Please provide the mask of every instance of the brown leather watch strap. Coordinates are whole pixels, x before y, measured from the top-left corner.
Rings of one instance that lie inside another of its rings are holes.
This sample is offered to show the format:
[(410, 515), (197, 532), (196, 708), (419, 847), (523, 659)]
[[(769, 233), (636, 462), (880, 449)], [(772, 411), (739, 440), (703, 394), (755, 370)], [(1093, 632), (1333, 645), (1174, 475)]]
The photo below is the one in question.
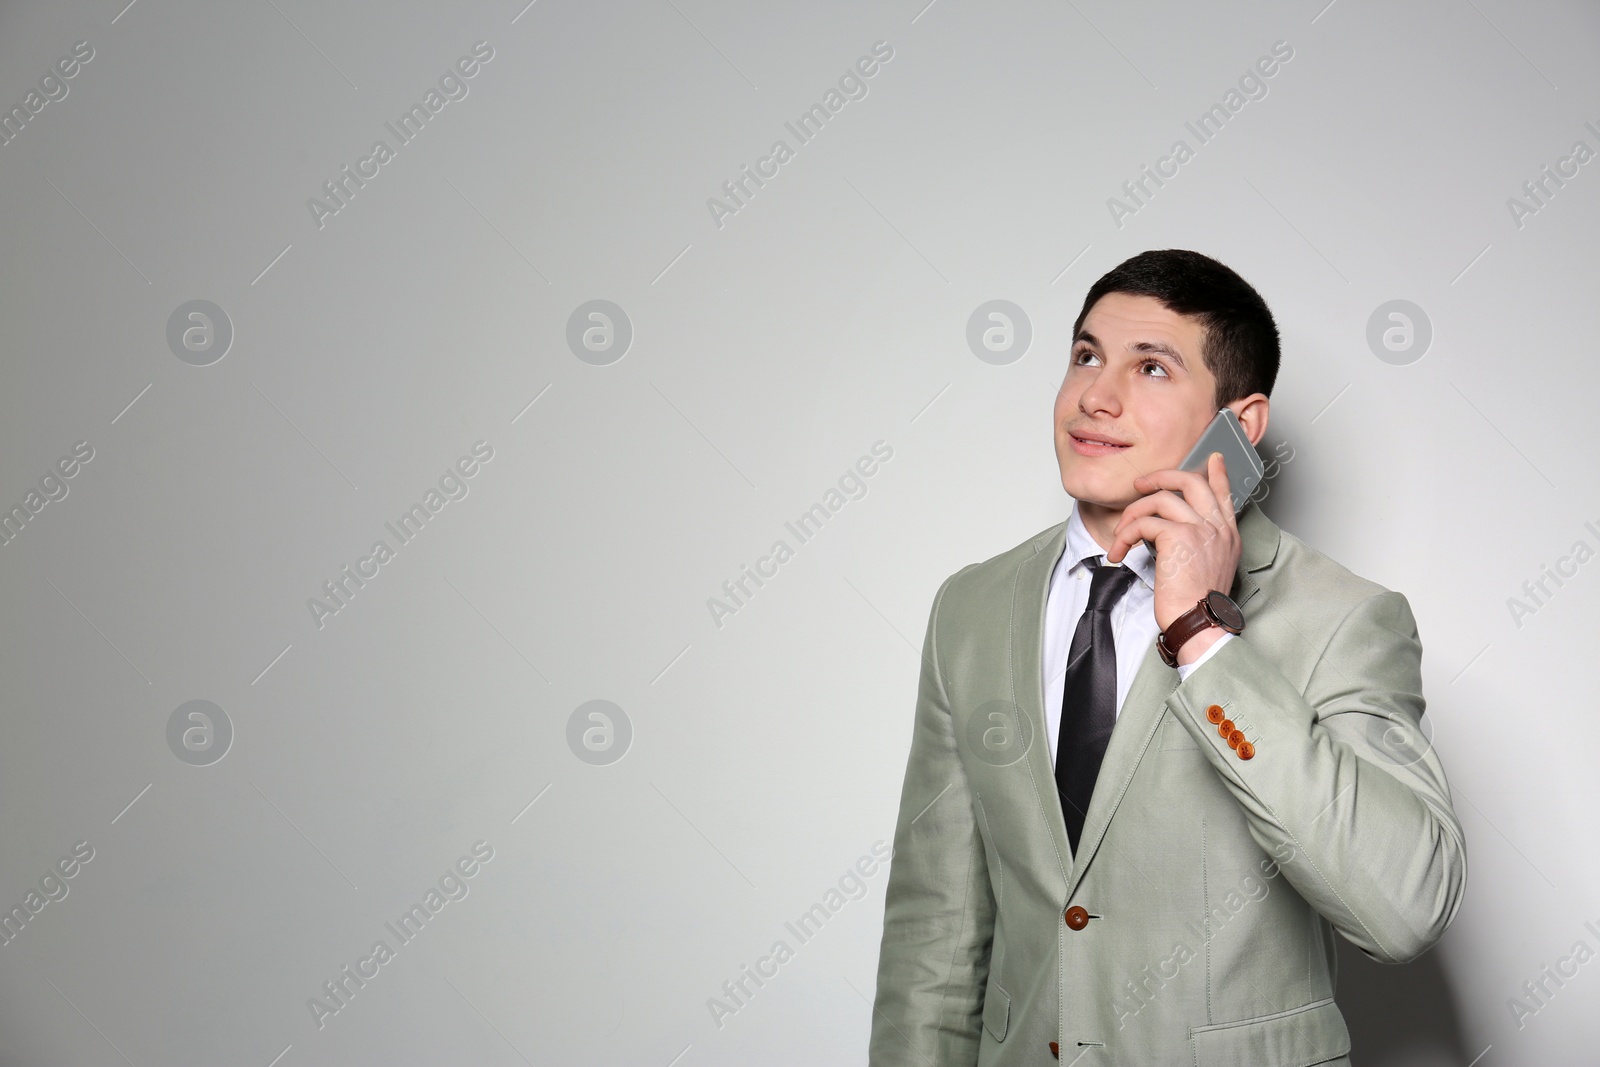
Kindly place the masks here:
[(1177, 654), (1186, 642), (1202, 631), (1214, 625), (1229, 629), (1216, 619), (1207, 606), (1209, 595), (1200, 599), (1195, 606), (1180, 616), (1164, 631), (1157, 637), (1157, 648), (1164, 662), (1170, 667), (1178, 667)]

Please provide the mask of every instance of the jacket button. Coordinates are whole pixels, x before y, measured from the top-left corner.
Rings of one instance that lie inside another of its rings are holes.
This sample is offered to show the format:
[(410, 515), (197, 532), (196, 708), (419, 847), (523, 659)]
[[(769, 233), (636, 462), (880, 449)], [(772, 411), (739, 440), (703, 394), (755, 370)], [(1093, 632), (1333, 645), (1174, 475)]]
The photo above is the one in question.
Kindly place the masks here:
[(1059, 1046), (1057, 1042), (1051, 1041), (1049, 1044), (1049, 1048), (1053, 1057), (1059, 1060)]
[(1067, 926), (1074, 931), (1080, 931), (1087, 926), (1089, 919), (1088, 912), (1081, 906), (1075, 905), (1065, 909), (1064, 918)]
[(1225, 739), (1235, 729), (1235, 725), (1231, 719), (1224, 718), (1218, 726), (1218, 731), (1220, 736)]
[(1230, 747), (1237, 749), (1244, 741), (1244, 735), (1241, 730), (1235, 729), (1228, 736), (1228, 743)]
[(1252, 758), (1255, 753), (1255, 746), (1250, 742), (1246, 740), (1240, 742), (1236, 750), (1239, 758), (1243, 760), (1248, 760)]
[(1213, 704), (1209, 706), (1206, 713), (1208, 721), (1214, 725), (1221, 723), (1225, 717), (1224, 709), (1218, 705)]

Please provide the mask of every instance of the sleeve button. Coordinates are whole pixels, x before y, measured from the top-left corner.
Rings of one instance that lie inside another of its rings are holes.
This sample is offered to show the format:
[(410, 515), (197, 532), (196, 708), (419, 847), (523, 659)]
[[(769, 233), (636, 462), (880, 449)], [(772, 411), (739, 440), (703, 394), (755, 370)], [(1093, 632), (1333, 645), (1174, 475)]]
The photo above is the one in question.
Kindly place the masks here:
[(1253, 744), (1247, 740), (1240, 742), (1237, 748), (1237, 754), (1241, 760), (1248, 760), (1252, 758), (1255, 752), (1255, 748)]
[(1225, 719), (1225, 712), (1221, 706), (1215, 704), (1208, 706), (1206, 714), (1208, 721), (1214, 725), (1220, 724)]

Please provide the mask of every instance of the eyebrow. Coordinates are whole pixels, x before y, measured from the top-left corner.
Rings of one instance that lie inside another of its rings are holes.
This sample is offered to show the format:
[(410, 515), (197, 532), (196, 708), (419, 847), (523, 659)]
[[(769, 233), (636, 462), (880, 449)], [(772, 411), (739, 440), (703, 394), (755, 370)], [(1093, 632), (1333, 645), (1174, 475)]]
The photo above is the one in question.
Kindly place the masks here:
[[(1181, 368), (1188, 370), (1183, 358), (1175, 349), (1163, 342), (1141, 341), (1130, 345), (1129, 350), (1138, 354), (1159, 354), (1171, 359)], [(1085, 330), (1081, 330), (1074, 340), (1074, 346), (1079, 342), (1086, 342), (1096, 348), (1104, 347), (1094, 335)]]

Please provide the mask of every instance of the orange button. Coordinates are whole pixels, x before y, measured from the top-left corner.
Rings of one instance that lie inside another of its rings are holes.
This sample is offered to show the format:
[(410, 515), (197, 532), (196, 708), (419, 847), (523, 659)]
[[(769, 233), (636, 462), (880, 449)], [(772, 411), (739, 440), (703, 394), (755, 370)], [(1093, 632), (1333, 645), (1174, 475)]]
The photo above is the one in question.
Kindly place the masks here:
[(1053, 1057), (1059, 1059), (1059, 1046), (1057, 1042), (1052, 1041), (1048, 1043)]
[(1255, 752), (1255, 748), (1253, 744), (1247, 740), (1240, 742), (1237, 748), (1237, 754), (1241, 760), (1248, 760), (1252, 758)]
[(1229, 747), (1237, 749), (1244, 740), (1244, 734), (1239, 730), (1236, 729), (1229, 733), (1228, 741)]
[(1066, 924), (1069, 928), (1075, 931), (1080, 931), (1087, 926), (1089, 919), (1088, 912), (1081, 906), (1075, 905), (1066, 909), (1064, 916)]
[(1206, 713), (1208, 719), (1213, 725), (1221, 723), (1225, 717), (1224, 709), (1220, 706), (1214, 704), (1209, 706)]
[(1220, 737), (1227, 738), (1231, 732), (1235, 729), (1235, 725), (1231, 719), (1224, 718), (1219, 725), (1218, 729)]

